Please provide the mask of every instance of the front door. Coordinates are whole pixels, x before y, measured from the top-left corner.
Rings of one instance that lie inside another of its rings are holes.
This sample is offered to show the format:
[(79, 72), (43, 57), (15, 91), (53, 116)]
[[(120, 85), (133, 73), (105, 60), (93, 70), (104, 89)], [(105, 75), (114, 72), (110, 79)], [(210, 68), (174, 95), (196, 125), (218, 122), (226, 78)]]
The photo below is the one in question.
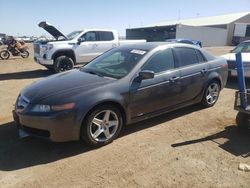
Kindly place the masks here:
[(88, 62), (90, 61), (99, 54), (97, 50), (98, 46), (98, 39), (97, 34), (95, 31), (91, 31), (82, 35), (80, 38), (82, 42), (80, 44), (76, 44), (75, 49), (77, 58), (76, 56), (77, 63), (78, 62)]
[(171, 49), (166, 49), (159, 52), (151, 57), (144, 65), (141, 70), (142, 71), (147, 70), (154, 71), (155, 77), (151, 79), (138, 81), (137, 78), (132, 82), (130, 92), (131, 90), (131, 97), (129, 106), (130, 114), (131, 118), (136, 118), (150, 113), (159, 111), (166, 108), (178, 104), (178, 98), (180, 90), (179, 80), (180, 76), (180, 71), (175, 69), (175, 64), (173, 56)]
[(82, 62), (84, 63), (89, 62), (96, 57), (107, 51), (112, 48), (116, 47), (116, 43), (112, 32), (106, 31), (89, 31), (82, 35), (80, 38), (83, 42), (80, 43), (82, 44), (76, 44), (75, 48), (77, 56), (77, 62)]

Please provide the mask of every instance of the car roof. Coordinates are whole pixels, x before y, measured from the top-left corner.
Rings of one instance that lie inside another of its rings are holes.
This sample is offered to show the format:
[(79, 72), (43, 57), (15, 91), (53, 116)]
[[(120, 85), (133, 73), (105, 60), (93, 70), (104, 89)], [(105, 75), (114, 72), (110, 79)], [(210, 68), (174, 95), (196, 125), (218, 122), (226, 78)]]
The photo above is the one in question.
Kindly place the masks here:
[(143, 43), (131, 44), (121, 46), (120, 49), (139, 49), (147, 51), (150, 51), (156, 48), (161, 46), (172, 47), (186, 47), (198, 49), (200, 49), (195, 46), (190, 44), (179, 43), (165, 42), (147, 42)]

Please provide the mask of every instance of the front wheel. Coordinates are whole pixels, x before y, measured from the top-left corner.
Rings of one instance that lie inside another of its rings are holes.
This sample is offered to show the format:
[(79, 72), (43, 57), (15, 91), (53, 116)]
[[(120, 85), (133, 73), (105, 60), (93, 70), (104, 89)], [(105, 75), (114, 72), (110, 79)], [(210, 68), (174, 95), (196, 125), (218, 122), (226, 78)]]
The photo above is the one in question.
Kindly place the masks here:
[(56, 58), (54, 65), (54, 69), (56, 73), (62, 72), (73, 69), (74, 65), (74, 64), (73, 60), (69, 57), (65, 56), (60, 56)]
[(27, 50), (23, 50), (25, 51), (21, 52), (21, 57), (24, 58), (28, 58), (29, 56), (29, 52)]
[(122, 127), (123, 123), (122, 115), (121, 114), (119, 110), (113, 106), (109, 105), (105, 105), (95, 109), (86, 119), (87, 120), (83, 123), (81, 133), (81, 137), (87, 144), (95, 146), (100, 146), (108, 144), (112, 142), (118, 135)]
[(4, 50), (0, 52), (0, 55), (1, 59), (7, 60), (8, 58), (9, 60), (10, 54), (8, 51), (9, 50)]
[(217, 101), (219, 97), (220, 91), (220, 83), (219, 85), (218, 81), (211, 81), (206, 88), (204, 93), (203, 98), (201, 102), (203, 106), (203, 107), (207, 108), (208, 107), (212, 107)]
[(250, 130), (250, 115), (242, 112), (238, 112), (237, 116), (236, 117), (236, 122), (238, 126), (240, 129), (245, 129), (243, 130), (247, 129)]

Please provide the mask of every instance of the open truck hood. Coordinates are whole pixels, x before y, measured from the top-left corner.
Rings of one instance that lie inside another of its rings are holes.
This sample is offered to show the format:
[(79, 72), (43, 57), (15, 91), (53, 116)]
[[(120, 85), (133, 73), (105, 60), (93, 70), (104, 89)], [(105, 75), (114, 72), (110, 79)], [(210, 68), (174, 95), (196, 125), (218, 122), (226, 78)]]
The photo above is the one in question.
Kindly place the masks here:
[(64, 37), (62, 38), (66, 39), (68, 38), (57, 29), (52, 25), (49, 23), (45, 21), (43, 21), (39, 23), (38, 26), (42, 28), (52, 35), (57, 41), (59, 37)]

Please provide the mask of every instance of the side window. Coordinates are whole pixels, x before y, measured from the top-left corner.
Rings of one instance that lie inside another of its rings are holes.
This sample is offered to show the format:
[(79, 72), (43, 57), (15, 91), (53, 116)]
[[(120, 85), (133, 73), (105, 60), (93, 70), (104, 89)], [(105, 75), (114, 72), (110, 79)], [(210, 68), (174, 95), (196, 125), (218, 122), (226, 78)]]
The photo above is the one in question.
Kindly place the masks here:
[(147, 70), (154, 71), (156, 73), (162, 72), (167, 70), (172, 69), (175, 67), (174, 63), (174, 59), (173, 54), (171, 49), (167, 49), (153, 55), (144, 65), (142, 69), (143, 70)]
[(198, 50), (196, 50), (196, 52), (198, 59), (199, 62), (206, 62), (205, 58), (204, 57), (200, 51)]
[(114, 40), (114, 37), (112, 32), (102, 31), (101, 31), (97, 33), (99, 33), (100, 42), (101, 41), (110, 41)]
[(179, 64), (179, 67), (187, 66), (189, 65), (196, 64), (200, 61), (198, 61), (198, 57), (197, 57), (195, 49), (183, 47), (178, 47), (174, 48), (174, 51)]
[(85, 41), (97, 41), (97, 39), (96, 32), (91, 31), (89, 32), (88, 32), (82, 35), (80, 38)]

